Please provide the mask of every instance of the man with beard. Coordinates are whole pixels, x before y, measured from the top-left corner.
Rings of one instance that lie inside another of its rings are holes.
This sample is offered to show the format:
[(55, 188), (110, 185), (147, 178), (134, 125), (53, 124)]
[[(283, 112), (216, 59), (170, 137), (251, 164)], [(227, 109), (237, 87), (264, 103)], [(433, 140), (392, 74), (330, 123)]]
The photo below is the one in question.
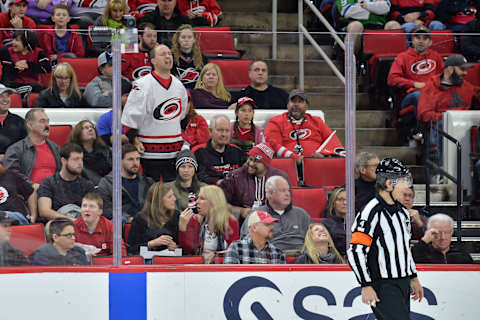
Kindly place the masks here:
[(8, 148), (5, 154), (4, 164), (5, 168), (15, 170), (23, 174), (36, 190), (43, 179), (52, 175), (60, 169), (61, 165), (59, 152), (60, 148), (57, 144), (47, 138), (50, 132), (49, 119), (43, 108), (35, 108), (28, 111), (25, 116), (25, 122), (27, 127), (28, 133), (27, 137), (15, 143)]
[[(136, 147), (131, 144), (124, 144), (122, 147), (122, 167), (121, 171), (122, 181), (122, 214), (125, 220), (129, 222), (132, 221), (134, 216), (142, 209), (148, 189), (155, 182), (150, 178), (138, 173), (140, 165), (140, 155)], [(98, 186), (98, 191), (103, 199), (103, 215), (108, 219), (112, 219), (113, 207), (113, 173), (111, 172), (100, 180)]]
[(224, 192), (228, 202), (232, 208), (232, 212), (236, 218), (242, 220), (252, 211), (266, 203), (266, 182), (269, 177), (274, 176), (283, 176), (287, 182), (289, 179), (286, 173), (270, 166), (274, 153), (270, 146), (266, 143), (261, 143), (252, 148), (248, 154), (247, 160), (243, 166), (233, 171), (221, 182), (220, 186)]
[(266, 126), (264, 134), (267, 142), (273, 147), (277, 157), (288, 157), (296, 159), (297, 164), (301, 164), (304, 157), (314, 157), (319, 158), (332, 155), (344, 155), (345, 151), (342, 144), (336, 135), (320, 117), (314, 116), (307, 113), (309, 102), (307, 93), (300, 89), (294, 89), (289, 94), (287, 107), (288, 112), (272, 117)]
[(273, 245), (269, 240), (272, 239), (274, 227), (273, 223), (279, 222), (280, 221), (264, 211), (258, 210), (251, 213), (248, 220), (249, 237), (233, 242), (228, 248), (225, 254), (224, 264), (284, 264), (286, 260), (285, 256), (282, 251)]
[(89, 192), (93, 192), (95, 188), (94, 184), (81, 176), (83, 168), (83, 153), (82, 149), (78, 144), (70, 143), (62, 147), (60, 151), (61, 163), (61, 171), (43, 180), (40, 185), (38, 192), (38, 208), (40, 217), (50, 220), (57, 218), (62, 218), (73, 219), (80, 216), (81, 210), (80, 208), (83, 196)]

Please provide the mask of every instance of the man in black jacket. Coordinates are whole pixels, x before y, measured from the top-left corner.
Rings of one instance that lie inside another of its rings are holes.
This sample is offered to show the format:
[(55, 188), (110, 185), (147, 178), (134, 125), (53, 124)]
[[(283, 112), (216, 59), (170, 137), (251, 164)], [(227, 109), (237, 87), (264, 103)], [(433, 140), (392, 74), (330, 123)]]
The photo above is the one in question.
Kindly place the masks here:
[(28, 263), (25, 257), (22, 252), (18, 249), (13, 247), (9, 242), (12, 230), (11, 231), (11, 225), (19, 223), (5, 211), (0, 211), (0, 266), (16, 266), (27, 265)]
[(2, 162), (7, 148), (14, 143), (21, 140), (27, 136), (27, 131), (24, 119), (17, 115), (8, 111), (11, 105), (10, 95), (15, 92), (14, 90), (6, 87), (2, 84), (0, 84), (0, 163)]

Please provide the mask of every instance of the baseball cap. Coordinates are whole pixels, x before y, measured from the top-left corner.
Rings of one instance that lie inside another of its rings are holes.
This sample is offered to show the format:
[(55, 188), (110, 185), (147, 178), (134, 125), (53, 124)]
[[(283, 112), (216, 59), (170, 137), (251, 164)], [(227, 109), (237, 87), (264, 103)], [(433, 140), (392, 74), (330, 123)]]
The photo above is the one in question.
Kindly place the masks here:
[(12, 223), (10, 224), (15, 225), (19, 224), (19, 221), (13, 218), (9, 213), (4, 211), (0, 211), (0, 223)]
[(252, 105), (253, 108), (257, 107), (255, 101), (251, 98), (247, 96), (245, 96), (238, 99), (236, 108), (239, 109), (242, 105), (247, 103)]
[(308, 95), (304, 90), (298, 89), (294, 89), (290, 91), (289, 95), (288, 100), (291, 100), (293, 97), (298, 96), (300, 97), (308, 103), (309, 103), (309, 100)]
[(248, 219), (248, 227), (249, 227), (254, 224), (257, 223), (261, 222), (269, 224), (269, 223), (280, 222), (280, 220), (272, 217), (270, 214), (265, 211), (259, 210), (258, 210), (251, 213)]
[(445, 68), (449, 66), (456, 66), (464, 68), (474, 68), (474, 66), (472, 64), (468, 63), (465, 57), (461, 55), (457, 54), (455, 54), (448, 57), (445, 62), (444, 65)]
[(257, 160), (263, 163), (268, 166), (269, 166), (274, 155), (274, 152), (270, 145), (264, 142), (256, 145), (249, 151), (248, 155), (250, 156), (254, 156), (256, 160)]
[(420, 33), (424, 33), (430, 36), (431, 30), (424, 26), (420, 26), (420, 27), (414, 30), (413, 33), (414, 34)]
[(28, 0), (13, 0), (9, 3), (12, 4), (17, 4), (23, 2), (27, 3), (28, 5)]
[(2, 84), (0, 84), (0, 94), (2, 94), (7, 91), (10, 93), (15, 93), (16, 91), (10, 88), (9, 88)]
[(111, 52), (107, 51), (105, 51), (100, 54), (97, 59), (98, 63), (98, 67), (100, 67), (105, 64), (112, 64), (112, 56)]

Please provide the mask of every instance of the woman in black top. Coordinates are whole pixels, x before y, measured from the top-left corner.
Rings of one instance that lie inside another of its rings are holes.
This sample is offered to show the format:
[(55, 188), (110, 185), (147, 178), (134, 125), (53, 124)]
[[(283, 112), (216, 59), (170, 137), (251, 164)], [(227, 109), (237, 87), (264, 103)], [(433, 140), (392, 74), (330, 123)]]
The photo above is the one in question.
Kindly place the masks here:
[(342, 264), (346, 262), (337, 250), (328, 231), (324, 225), (320, 223), (311, 223), (306, 233), (304, 245), (302, 249), (302, 254), (298, 256), (294, 263), (298, 264)]
[(337, 187), (331, 193), (326, 211), (326, 215), (327, 219), (322, 222), (328, 230), (331, 236), (336, 247), (342, 256), (346, 256), (346, 239), (345, 220), (345, 216), (347, 211), (346, 202), (346, 193), (345, 188), (341, 187)]

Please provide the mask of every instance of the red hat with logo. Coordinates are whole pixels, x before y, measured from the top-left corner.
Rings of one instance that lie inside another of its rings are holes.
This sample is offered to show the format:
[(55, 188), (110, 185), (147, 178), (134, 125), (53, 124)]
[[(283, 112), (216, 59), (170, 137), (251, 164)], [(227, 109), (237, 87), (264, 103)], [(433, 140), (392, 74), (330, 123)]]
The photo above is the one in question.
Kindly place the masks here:
[(265, 211), (259, 210), (258, 210), (251, 213), (248, 218), (248, 227), (249, 227), (254, 224), (260, 222), (269, 224), (272, 223), (277, 223), (281, 221), (277, 218), (273, 218), (270, 214)]
[(261, 162), (267, 166), (269, 166), (274, 155), (274, 152), (270, 145), (265, 142), (256, 145), (249, 151), (248, 155), (250, 156), (254, 156), (256, 160), (260, 161)]

